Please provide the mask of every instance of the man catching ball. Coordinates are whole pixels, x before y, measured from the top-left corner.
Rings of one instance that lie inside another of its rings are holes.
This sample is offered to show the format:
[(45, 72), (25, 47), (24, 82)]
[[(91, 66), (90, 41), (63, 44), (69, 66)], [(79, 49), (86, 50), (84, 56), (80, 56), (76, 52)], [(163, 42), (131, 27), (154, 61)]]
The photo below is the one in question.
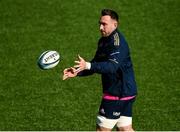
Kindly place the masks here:
[(133, 67), (131, 59), (128, 45), (124, 37), (118, 30), (119, 19), (118, 15), (115, 11), (108, 9), (102, 9), (101, 16), (99, 22), (99, 27), (102, 37), (99, 39), (96, 53), (93, 59), (89, 62), (85, 61), (83, 58), (79, 56), (77, 61), (74, 62), (77, 64), (73, 67), (64, 69), (64, 73), (63, 80), (74, 77), (79, 76), (84, 76), (91, 75), (95, 73), (101, 74), (102, 80), (103, 92), (102, 101), (99, 109), (99, 113), (97, 116), (97, 126), (96, 131), (110, 131), (116, 126), (118, 131), (133, 131), (132, 124), (132, 111), (133, 103), (137, 94), (137, 89), (134, 74)]

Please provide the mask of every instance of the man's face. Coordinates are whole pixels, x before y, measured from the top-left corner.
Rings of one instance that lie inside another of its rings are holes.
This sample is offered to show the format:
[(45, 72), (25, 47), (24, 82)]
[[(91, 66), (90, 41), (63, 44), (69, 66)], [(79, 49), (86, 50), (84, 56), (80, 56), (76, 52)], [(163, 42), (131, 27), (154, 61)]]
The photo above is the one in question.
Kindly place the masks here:
[(103, 37), (106, 37), (110, 35), (117, 27), (117, 21), (113, 19), (108, 15), (104, 15), (106, 16), (101, 16), (100, 21), (99, 20), (100, 28), (99, 26), (101, 34)]

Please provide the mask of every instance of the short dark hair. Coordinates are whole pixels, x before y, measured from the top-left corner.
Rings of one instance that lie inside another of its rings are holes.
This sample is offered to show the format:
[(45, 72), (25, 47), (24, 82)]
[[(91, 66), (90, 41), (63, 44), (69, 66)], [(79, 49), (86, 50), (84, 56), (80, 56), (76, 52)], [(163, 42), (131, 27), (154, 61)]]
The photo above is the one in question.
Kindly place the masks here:
[(101, 16), (109, 15), (110, 17), (118, 22), (119, 18), (118, 14), (114, 11), (110, 9), (103, 9), (101, 12)]

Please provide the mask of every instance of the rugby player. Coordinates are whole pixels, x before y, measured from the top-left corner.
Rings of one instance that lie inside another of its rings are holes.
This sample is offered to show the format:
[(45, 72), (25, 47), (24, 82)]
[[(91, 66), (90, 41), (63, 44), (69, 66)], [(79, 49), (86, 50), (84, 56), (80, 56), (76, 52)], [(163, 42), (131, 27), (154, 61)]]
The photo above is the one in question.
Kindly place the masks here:
[(76, 63), (74, 67), (66, 68), (64, 72), (63, 80), (74, 77), (79, 76), (86, 76), (91, 75), (95, 73), (101, 74), (102, 80), (103, 92), (102, 101), (99, 109), (99, 113), (97, 116), (97, 126), (96, 131), (110, 131), (116, 126), (118, 131), (133, 131), (132, 124), (132, 109), (137, 93), (137, 89), (135, 80), (133, 67), (130, 55), (128, 44), (123, 35), (119, 32), (118, 28), (119, 22), (119, 18), (118, 14), (114, 11), (110, 9), (103, 9), (100, 18), (99, 23), (99, 27), (102, 37), (99, 39), (96, 53), (94, 57), (91, 61), (85, 61), (85, 59), (78, 55), (78, 59), (74, 62)]

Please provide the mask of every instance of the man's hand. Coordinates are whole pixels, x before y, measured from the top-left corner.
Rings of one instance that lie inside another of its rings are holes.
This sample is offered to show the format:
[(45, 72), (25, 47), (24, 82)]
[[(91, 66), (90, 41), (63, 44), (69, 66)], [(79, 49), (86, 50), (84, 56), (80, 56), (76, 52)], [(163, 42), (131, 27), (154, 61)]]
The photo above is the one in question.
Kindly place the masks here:
[(82, 57), (81, 58), (79, 54), (78, 57), (78, 61), (75, 61), (76, 65), (73, 66), (75, 67), (67, 68), (64, 70), (63, 80), (65, 80), (69, 78), (76, 77), (78, 73), (86, 69), (90, 69), (90, 63), (85, 61)]
[(73, 77), (77, 76), (77, 73), (75, 68), (71, 67), (72, 68), (68, 68), (64, 69), (63, 74), (64, 72), (63, 79), (64, 80), (65, 80), (69, 78), (73, 78)]
[(77, 68), (76, 73), (77, 71), (77, 73), (86, 69), (86, 61), (81, 57), (79, 56), (81, 55), (78, 55), (78, 59), (80, 60), (74, 62), (77, 64), (73, 66), (75, 67), (73, 68)]

